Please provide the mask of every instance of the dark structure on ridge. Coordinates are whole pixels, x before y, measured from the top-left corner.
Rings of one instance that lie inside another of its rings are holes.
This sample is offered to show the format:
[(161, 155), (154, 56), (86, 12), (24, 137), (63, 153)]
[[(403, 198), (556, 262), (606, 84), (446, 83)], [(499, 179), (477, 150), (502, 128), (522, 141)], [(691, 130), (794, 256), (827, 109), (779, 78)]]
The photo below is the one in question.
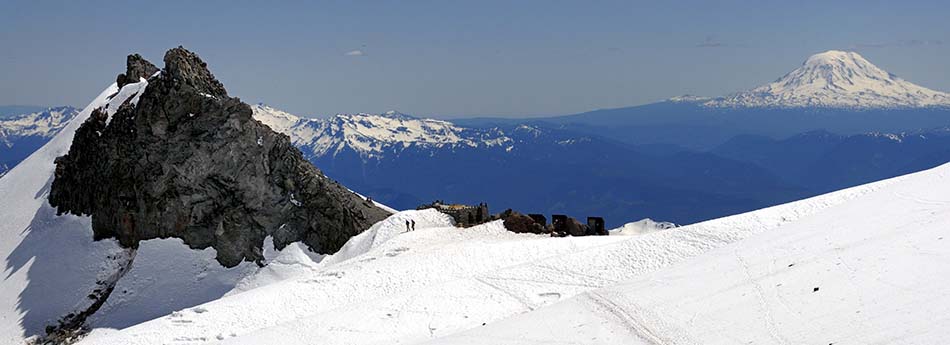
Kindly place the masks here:
[(501, 219), (506, 229), (511, 232), (520, 233), (549, 234), (556, 237), (573, 236), (608, 235), (603, 217), (588, 217), (586, 226), (575, 219), (564, 215), (552, 215), (552, 222), (549, 226), (543, 214), (525, 214), (509, 209), (495, 215), (490, 215), (487, 203), (480, 203), (476, 206), (460, 204), (447, 204), (441, 200), (437, 200), (431, 203), (419, 206), (416, 210), (435, 209), (453, 218), (458, 227), (469, 227), (495, 220)]
[(314, 251), (327, 254), (336, 251), (349, 239), (389, 214), (325, 176), (302, 156), (286, 136), (253, 119), (250, 107), (236, 98), (229, 97), (223, 85), (209, 72), (205, 63), (194, 53), (180, 47), (167, 51), (161, 71), (137, 54), (128, 56), (126, 73), (118, 76), (117, 83), (121, 88), (146, 77), (148, 82), (136, 105), (127, 102), (118, 107), (110, 120), (106, 109), (96, 109), (77, 131), (68, 154), (58, 158), (49, 201), (60, 212), (91, 216), (95, 239), (116, 238), (123, 246), (136, 247), (140, 241), (157, 238), (180, 238), (192, 248), (214, 247), (221, 265), (232, 267), (244, 260), (262, 263), (262, 247), (266, 237), (271, 236), (277, 249), (300, 240)]
[(491, 216), (486, 203), (481, 203), (475, 206), (460, 204), (447, 204), (441, 200), (437, 200), (432, 203), (417, 207), (417, 210), (427, 209), (431, 208), (439, 211), (452, 217), (457, 226), (464, 227), (472, 226), (484, 223), (491, 220)]

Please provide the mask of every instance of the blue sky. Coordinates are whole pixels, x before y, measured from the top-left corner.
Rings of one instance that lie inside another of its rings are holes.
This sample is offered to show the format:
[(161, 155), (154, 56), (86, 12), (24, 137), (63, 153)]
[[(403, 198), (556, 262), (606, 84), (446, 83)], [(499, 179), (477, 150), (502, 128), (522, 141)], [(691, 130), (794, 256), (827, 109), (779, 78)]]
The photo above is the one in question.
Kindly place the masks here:
[(343, 112), (380, 112), (391, 109), (419, 115), (445, 117), (484, 115), (519, 116), (574, 113), (594, 109), (642, 104), (682, 94), (717, 96), (749, 88), (775, 79), (796, 67), (811, 54), (830, 49), (855, 50), (880, 67), (926, 87), (950, 92), (950, 2), (942, 1), (401, 1), (265, 2), (223, 1), (3, 1), (0, 13), (0, 104), (66, 104), (83, 106), (123, 70), (125, 55), (136, 51), (159, 65), (164, 50), (181, 44), (201, 55), (232, 94), (248, 102), (264, 102), (301, 115), (321, 116)]

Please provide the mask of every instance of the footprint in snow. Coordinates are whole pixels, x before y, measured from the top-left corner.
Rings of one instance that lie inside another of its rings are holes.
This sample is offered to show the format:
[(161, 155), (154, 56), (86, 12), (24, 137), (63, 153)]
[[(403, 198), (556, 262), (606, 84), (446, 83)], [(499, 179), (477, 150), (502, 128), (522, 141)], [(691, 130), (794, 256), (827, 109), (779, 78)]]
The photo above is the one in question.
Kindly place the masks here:
[(345, 274), (344, 272), (340, 271), (331, 271), (321, 274), (321, 276), (329, 277), (342, 278)]
[(409, 248), (405, 247), (396, 247), (398, 248), (393, 248), (391, 251), (386, 253), (385, 255), (389, 257), (393, 257), (398, 255), (409, 250)]

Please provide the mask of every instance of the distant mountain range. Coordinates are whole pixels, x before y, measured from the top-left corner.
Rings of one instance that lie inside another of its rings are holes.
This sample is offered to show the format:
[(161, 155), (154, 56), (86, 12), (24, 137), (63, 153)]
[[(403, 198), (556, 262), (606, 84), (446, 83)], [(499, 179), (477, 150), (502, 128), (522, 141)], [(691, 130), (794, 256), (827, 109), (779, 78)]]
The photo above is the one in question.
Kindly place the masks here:
[[(471, 127), (440, 120), (422, 119), (399, 113), (339, 115), (326, 119), (306, 119), (260, 104), (253, 107), (257, 119), (290, 136), (310, 161), (346, 185), (402, 210), (437, 198), (469, 203), (486, 201), (496, 207), (511, 207), (531, 212), (606, 216), (613, 226), (645, 216), (684, 224), (766, 206), (925, 169), (950, 161), (950, 127), (923, 131), (896, 133), (872, 132), (848, 135), (815, 130), (780, 139), (754, 134), (739, 134), (708, 150), (698, 151), (671, 145), (633, 145), (561, 124), (541, 121), (509, 122)], [(684, 137), (683, 133), (671, 133), (675, 137)]]
[[(63, 107), (53, 107), (29, 113), (14, 115), (8, 115), (4, 118), (0, 118), (0, 176), (41, 147), (65, 126), (79, 111), (75, 108), (67, 106)], [(7, 110), (36, 110), (28, 107), (13, 106), (15, 107), (2, 107)]]
[(622, 143), (565, 129), (526, 125), (515, 125), (490, 128), (469, 128), (438, 120), (416, 118), (400, 113), (339, 115), (326, 119), (305, 119), (262, 105), (253, 107), (257, 119), (288, 135), (312, 162), (327, 174), (346, 185), (398, 209), (412, 208), (435, 199), (466, 203), (488, 202), (496, 212), (506, 208), (547, 214), (562, 213), (577, 216), (604, 216), (611, 226), (646, 217), (686, 223), (752, 209), (804, 196), (805, 190), (784, 183), (771, 173), (755, 165), (724, 158), (708, 153), (682, 152), (669, 155), (652, 155), (641, 153)]
[[(611, 227), (646, 217), (684, 224), (736, 213), (933, 167), (950, 160), (950, 127), (894, 134), (879, 132), (845, 135), (824, 131), (805, 132), (781, 139), (755, 134), (738, 134), (707, 150), (699, 151), (672, 145), (633, 145), (561, 124), (533, 121), (502, 123), (495, 126), (464, 126), (453, 122), (415, 117), (393, 111), (381, 114), (341, 114), (325, 119), (302, 118), (262, 104), (252, 106), (256, 119), (289, 136), (305, 157), (326, 173), (351, 188), (398, 209), (407, 209), (437, 199), (466, 203), (488, 202), (496, 212), (506, 208), (549, 214), (563, 213), (579, 217), (590, 215), (605, 216)], [(10, 168), (48, 140), (76, 113), (76, 108), (62, 107), (0, 121), (0, 161)]]

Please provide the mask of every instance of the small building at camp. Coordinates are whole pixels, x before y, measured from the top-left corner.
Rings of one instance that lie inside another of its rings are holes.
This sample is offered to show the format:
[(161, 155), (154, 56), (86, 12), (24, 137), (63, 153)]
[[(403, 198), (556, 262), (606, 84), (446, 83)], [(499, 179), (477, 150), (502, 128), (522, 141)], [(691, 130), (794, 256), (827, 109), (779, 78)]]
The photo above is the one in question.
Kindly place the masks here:
[(448, 204), (441, 200), (437, 200), (431, 203), (417, 207), (418, 210), (433, 208), (438, 210), (443, 213), (448, 215), (454, 219), (457, 226), (467, 227), (484, 223), (491, 220), (491, 217), (486, 203), (481, 203), (476, 206), (460, 204)]

